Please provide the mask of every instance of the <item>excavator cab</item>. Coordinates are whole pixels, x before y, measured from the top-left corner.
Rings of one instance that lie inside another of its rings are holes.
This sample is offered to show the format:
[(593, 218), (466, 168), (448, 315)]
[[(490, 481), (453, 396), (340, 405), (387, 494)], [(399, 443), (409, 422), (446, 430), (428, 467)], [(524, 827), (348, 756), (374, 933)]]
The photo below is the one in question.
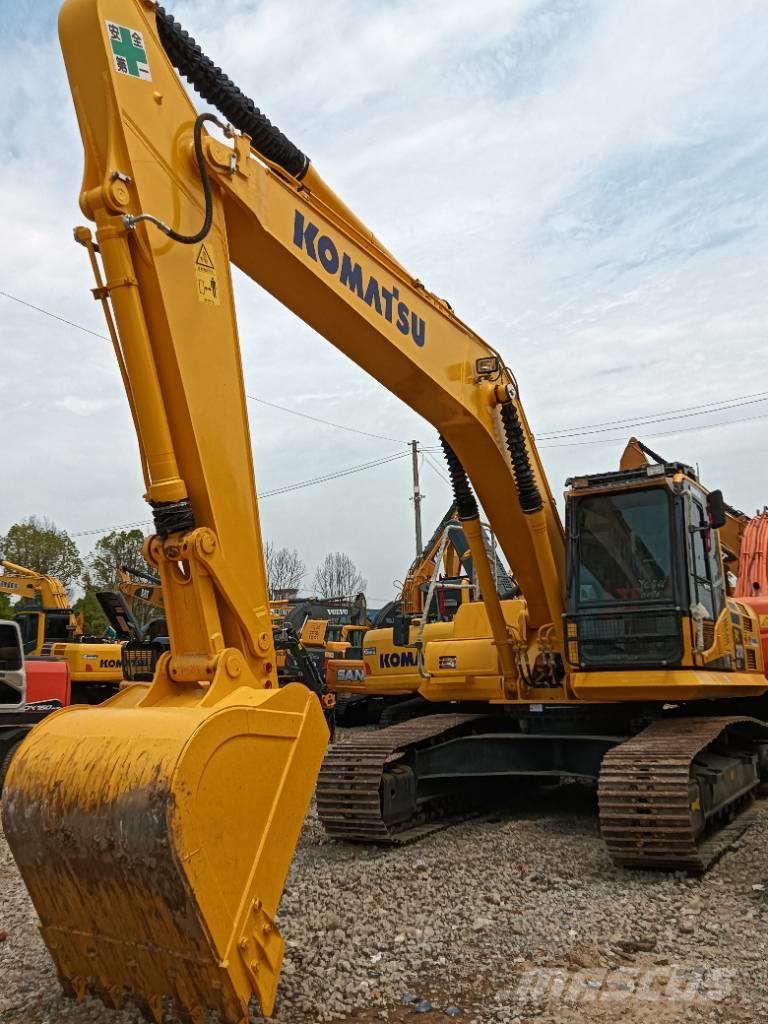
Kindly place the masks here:
[(54, 642), (68, 642), (73, 640), (74, 634), (70, 613), (56, 610), (24, 609), (15, 614), (14, 618), (20, 627), (25, 654), (29, 655), (44, 651), (45, 645)]
[[(752, 671), (757, 667), (757, 649), (742, 636), (744, 620), (751, 625), (747, 609), (737, 609), (728, 601), (718, 531), (725, 521), (725, 508), (720, 491), (706, 493), (691, 468), (680, 463), (660, 463), (617, 472), (572, 478), (566, 498), (568, 539), (567, 654), (572, 667), (586, 673), (616, 670), (667, 670), (671, 668)], [(732, 614), (739, 627), (733, 629)]]

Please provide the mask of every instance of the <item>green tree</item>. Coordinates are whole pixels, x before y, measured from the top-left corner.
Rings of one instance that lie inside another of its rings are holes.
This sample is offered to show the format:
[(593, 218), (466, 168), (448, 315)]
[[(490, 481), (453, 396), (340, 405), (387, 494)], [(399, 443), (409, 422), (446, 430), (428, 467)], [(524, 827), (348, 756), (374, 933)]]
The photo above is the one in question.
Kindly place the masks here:
[(85, 634), (95, 636), (103, 636), (107, 628), (108, 623), (92, 588), (87, 587), (83, 596), (76, 601), (73, 606), (73, 611), (77, 614), (83, 613), (83, 630)]
[(58, 529), (52, 521), (42, 517), (31, 516), (11, 526), (5, 536), (0, 536), (0, 551), (2, 558), (19, 565), (56, 578), (68, 589), (77, 583), (83, 571), (83, 563), (76, 544), (66, 531)]
[(117, 570), (119, 566), (134, 567), (146, 570), (146, 565), (142, 556), (142, 548), (145, 538), (144, 534), (139, 528), (127, 531), (114, 531), (101, 537), (97, 542), (88, 561), (88, 572), (91, 584), (95, 590), (115, 588), (117, 581)]
[(14, 614), (14, 607), (11, 602), (9, 596), (4, 593), (0, 593), (0, 619), (5, 620), (13, 619)]

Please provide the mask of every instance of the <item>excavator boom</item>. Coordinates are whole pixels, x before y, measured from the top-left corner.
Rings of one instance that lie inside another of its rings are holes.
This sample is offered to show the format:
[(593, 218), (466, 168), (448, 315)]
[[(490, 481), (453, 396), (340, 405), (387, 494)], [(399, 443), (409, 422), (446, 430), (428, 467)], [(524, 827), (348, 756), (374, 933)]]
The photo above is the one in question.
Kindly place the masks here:
[[(9, 775), (2, 813), (6, 834), (41, 920), (42, 932), (68, 990), (79, 997), (89, 988), (113, 1006), (128, 992), (159, 1022), (167, 999), (194, 1021), (212, 1007), (230, 1024), (243, 1020), (254, 992), (267, 1015), (272, 1011), (283, 948), (274, 921), (283, 883), (329, 736), (319, 698), (299, 683), (279, 689), (230, 272), (231, 261), (436, 426), (443, 440), (482, 589), (493, 585), (479, 515), (461, 460), (471, 462), (473, 483), (490, 516), (503, 523), (498, 539), (525, 593), (533, 625), (560, 628), (564, 535), (511, 375), (495, 352), (401, 266), (325, 184), (304, 155), (266, 120), (162, 8), (145, 0), (66, 0), (60, 13), (60, 38), (85, 152), (80, 208), (97, 227), (74, 232), (89, 255), (133, 418), (154, 530), (143, 555), (160, 579), (170, 640), (150, 687), (130, 686), (96, 709), (71, 708), (50, 717), (24, 746)], [(219, 108), (238, 132), (195, 109), (176, 71)], [(489, 611), (506, 674), (514, 673), (505, 624), (498, 603)], [(208, 134), (222, 128), (226, 143)]]
[(0, 591), (9, 594), (25, 598), (39, 599), (41, 606), (46, 609), (69, 610), (69, 602), (65, 589), (59, 580), (54, 577), (45, 575), (3, 559), (1, 563), (4, 572), (0, 577)]

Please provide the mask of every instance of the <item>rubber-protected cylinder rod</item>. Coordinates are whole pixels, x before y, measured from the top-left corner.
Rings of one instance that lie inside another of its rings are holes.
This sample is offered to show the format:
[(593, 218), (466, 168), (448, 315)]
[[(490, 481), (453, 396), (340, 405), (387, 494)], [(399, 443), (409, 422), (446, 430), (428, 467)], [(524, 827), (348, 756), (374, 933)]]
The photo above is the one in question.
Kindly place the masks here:
[(500, 413), (515, 478), (520, 503), (532, 543), (550, 617), (558, 638), (561, 654), (564, 650), (563, 624), (564, 600), (563, 585), (558, 573), (548, 533), (542, 497), (530, 461), (525, 435), (518, 411), (511, 396), (501, 403)]
[(446, 440), (441, 435), (440, 442), (444, 452), (452, 483), (457, 510), (469, 547), (489, 622), (493, 639), (498, 651), (499, 661), (506, 688), (511, 684), (517, 685), (518, 676), (510, 645), (509, 631), (498, 595), (495, 578), (488, 555), (478, 505), (465, 470), (458, 457)]
[(203, 53), (199, 45), (163, 7), (157, 6), (156, 18), (159, 37), (169, 59), (178, 72), (185, 77), (200, 95), (224, 115), (231, 124), (250, 138), (253, 149), (300, 181), (318, 201), (326, 206), (357, 232), (399, 271), (409, 278), (410, 274), (373, 233), (321, 177), (303, 152), (279, 130), (239, 88), (222, 69)]
[(464, 467), (456, 454), (445, 438), (440, 435), (440, 443), (443, 449), (451, 481), (456, 509), (460, 520), (464, 521), (479, 517), (479, 508)]
[(524, 514), (529, 515), (542, 509), (543, 501), (531, 465), (524, 432), (516, 406), (511, 399), (501, 404), (501, 416), (511, 460), (521, 508)]
[(180, 74), (186, 78), (202, 98), (218, 109), (234, 127), (250, 137), (254, 149), (296, 178), (303, 178), (309, 166), (309, 158), (275, 126), (211, 59), (204, 54), (198, 44), (164, 8), (158, 5), (156, 12), (156, 23), (161, 42), (171, 62)]

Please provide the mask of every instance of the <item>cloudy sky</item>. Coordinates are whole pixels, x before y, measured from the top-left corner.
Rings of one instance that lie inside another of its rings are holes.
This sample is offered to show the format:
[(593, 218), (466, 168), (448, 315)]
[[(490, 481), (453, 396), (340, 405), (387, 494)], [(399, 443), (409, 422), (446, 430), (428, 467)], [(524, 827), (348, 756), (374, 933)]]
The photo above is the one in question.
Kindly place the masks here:
[[(761, 0), (542, 0), (219, 0), (180, 0), (171, 10), (219, 64), (312, 159), (321, 173), (406, 266), (504, 354), (516, 377), (556, 493), (571, 473), (613, 468), (631, 432), (668, 457), (699, 463), (705, 485), (723, 488), (728, 501), (750, 512), (768, 501), (764, 435), (768, 421), (768, 89), (768, 11)], [(0, 494), (0, 531), (28, 514), (45, 515), (75, 534), (147, 519), (133, 431), (84, 254), (70, 236), (82, 216), (77, 207), (82, 151), (56, 37), (54, 0), (2, 0), (0, 178), (2, 292), (46, 309), (92, 333), (50, 319), (0, 294), (5, 485)], [(250, 402), (257, 479), (263, 492), (407, 451), (409, 439), (435, 444), (432, 428), (236, 271), (237, 300), (248, 394), (394, 440), (361, 436)], [(404, 456), (377, 468), (262, 500), (263, 530), (275, 542), (298, 548), (311, 570), (328, 549), (346, 550), (368, 578), (371, 604), (388, 599), (413, 554), (410, 460)], [(441, 516), (451, 497), (433, 462), (424, 460), (425, 532)], [(78, 538), (86, 552), (98, 534)]]

